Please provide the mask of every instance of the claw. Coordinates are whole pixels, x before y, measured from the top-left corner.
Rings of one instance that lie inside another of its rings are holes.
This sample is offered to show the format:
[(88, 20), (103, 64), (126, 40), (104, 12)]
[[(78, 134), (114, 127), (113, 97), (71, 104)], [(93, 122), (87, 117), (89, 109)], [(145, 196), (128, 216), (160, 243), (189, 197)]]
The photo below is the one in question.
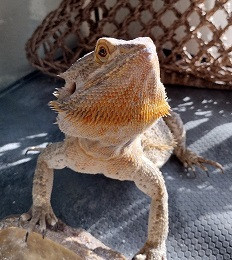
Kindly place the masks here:
[(39, 215), (38, 215), (34, 217), (33, 217), (30, 222), (29, 225), (28, 229), (30, 233), (33, 229), (34, 231), (34, 229), (36, 225), (39, 220)]
[(23, 222), (29, 222), (27, 229), (27, 231), (25, 237), (25, 242), (27, 242), (30, 234), (33, 230), (35, 230), (36, 225), (38, 224), (37, 232), (39, 230), (43, 238), (44, 239), (46, 235), (46, 231), (47, 225), (52, 224), (52, 226), (56, 225), (58, 221), (58, 220), (53, 211), (50, 205), (46, 206), (46, 204), (44, 207), (38, 206), (32, 206), (28, 212), (21, 215), (19, 219), (19, 224), (21, 224), (21, 220)]
[(209, 178), (209, 173), (208, 168), (201, 163), (197, 162), (196, 161), (196, 165), (204, 171), (207, 175)]
[(47, 215), (47, 223), (52, 227), (54, 227), (58, 222), (58, 220), (54, 213), (53, 212)]
[(42, 238), (44, 239), (46, 234), (46, 230), (43, 230), (42, 233)]
[(45, 215), (46, 214), (42, 213), (39, 219), (39, 228), (42, 235), (46, 229), (46, 224)]
[(188, 170), (191, 169), (194, 174), (195, 178), (196, 176), (195, 169), (194, 165), (200, 168), (204, 171), (205, 171), (208, 177), (209, 177), (209, 175), (208, 168), (203, 164), (207, 164), (215, 167), (219, 169), (220, 169), (221, 173), (224, 173), (222, 165), (214, 161), (207, 159), (204, 158), (187, 149), (183, 155), (182, 156), (184, 157), (180, 158), (179, 158), (183, 163), (184, 167), (188, 169)]
[(224, 173), (223, 168), (223, 166), (217, 162), (207, 159), (203, 158), (204, 157), (199, 157), (200, 164), (201, 163), (205, 163), (213, 166), (221, 170), (222, 173)]
[(222, 165), (216, 162), (213, 162), (216, 164), (214, 166), (219, 169), (220, 169), (221, 173), (224, 174), (224, 170)]
[(21, 227), (21, 216), (19, 216), (18, 219), (17, 223), (18, 227)]
[(57, 223), (56, 223), (52, 226), (50, 226), (51, 230), (56, 231), (63, 231), (64, 229), (64, 223), (62, 221), (58, 220)]
[(27, 243), (28, 238), (29, 234), (29, 232), (27, 230), (25, 237), (25, 242)]

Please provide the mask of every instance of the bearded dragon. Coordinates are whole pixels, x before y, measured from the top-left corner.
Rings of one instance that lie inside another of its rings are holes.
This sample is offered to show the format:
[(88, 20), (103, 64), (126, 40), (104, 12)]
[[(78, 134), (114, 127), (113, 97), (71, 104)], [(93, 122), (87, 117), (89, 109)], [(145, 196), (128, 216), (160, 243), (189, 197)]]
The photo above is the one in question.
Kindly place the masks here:
[(30, 211), (21, 216), (23, 221), (30, 220), (29, 233), (39, 222), (41, 233), (45, 232), (47, 224), (54, 226), (58, 220), (53, 211), (50, 202), (53, 183), (53, 169), (60, 169), (68, 167), (77, 172), (92, 174), (101, 173), (108, 177), (119, 180), (129, 180), (134, 181), (138, 188), (151, 197), (151, 203), (149, 216), (147, 240), (143, 248), (135, 255), (134, 259), (142, 259), (157, 260), (166, 259), (166, 248), (165, 243), (168, 233), (168, 195), (163, 177), (160, 168), (168, 159), (173, 152), (185, 166), (195, 171), (195, 165), (206, 171), (205, 163), (212, 165), (222, 170), (222, 166), (218, 163), (201, 157), (186, 148), (186, 134), (181, 120), (178, 114), (172, 112), (168, 103), (164, 86), (160, 80), (160, 70), (156, 48), (152, 40), (147, 37), (141, 37), (130, 41), (120, 40), (112, 38), (101, 38), (97, 41), (95, 50), (89, 53), (72, 65), (67, 71), (60, 75), (66, 82), (65, 86), (59, 89), (55, 93), (57, 100), (50, 102), (50, 106), (58, 112), (57, 121), (59, 128), (65, 135), (65, 139), (61, 142), (50, 144), (43, 150), (38, 159), (33, 182), (33, 204)]

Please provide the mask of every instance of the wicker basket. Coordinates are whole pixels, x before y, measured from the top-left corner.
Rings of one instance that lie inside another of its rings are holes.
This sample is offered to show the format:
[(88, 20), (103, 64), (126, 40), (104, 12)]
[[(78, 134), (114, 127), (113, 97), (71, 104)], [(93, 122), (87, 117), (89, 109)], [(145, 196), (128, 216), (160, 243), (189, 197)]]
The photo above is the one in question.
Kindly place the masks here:
[(64, 71), (82, 55), (94, 49), (96, 41), (99, 37), (106, 36), (125, 39), (130, 39), (140, 36), (150, 36), (156, 44), (160, 61), (163, 82), (167, 84), (175, 84), (223, 89), (232, 89), (232, 18), (231, 14), (232, 4), (230, 0), (197, 0), (193, 1), (187, 0), (129, 0), (98, 0), (94, 1), (80, 0), (64, 0), (56, 10), (48, 14), (41, 24), (36, 30), (26, 44), (26, 50), (27, 56), (32, 65), (50, 75), (56, 75)]

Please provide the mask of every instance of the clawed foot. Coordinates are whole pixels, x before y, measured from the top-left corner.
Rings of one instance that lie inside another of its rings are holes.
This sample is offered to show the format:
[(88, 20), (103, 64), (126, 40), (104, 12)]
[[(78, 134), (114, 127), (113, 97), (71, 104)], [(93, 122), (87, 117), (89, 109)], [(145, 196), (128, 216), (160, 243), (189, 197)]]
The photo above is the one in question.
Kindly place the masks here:
[(26, 238), (25, 236), (25, 241), (27, 241), (28, 237), (28, 235), (35, 229), (37, 222), (39, 225), (39, 231), (42, 235), (44, 239), (44, 237), (46, 233), (47, 224), (48, 225), (53, 228), (53, 229), (57, 227), (58, 221), (58, 220), (53, 211), (51, 206), (50, 205), (45, 207), (37, 206), (32, 206), (32, 207), (28, 212), (21, 215), (20, 217), (20, 221), (21, 223), (25, 223), (29, 221), (29, 225), (27, 229)]
[(213, 166), (217, 168), (222, 172), (220, 173), (224, 173), (222, 165), (214, 161), (207, 159), (204, 158), (191, 151), (187, 149), (179, 158), (188, 171), (192, 171), (194, 175), (195, 178), (196, 176), (196, 167), (198, 167), (204, 171), (206, 172), (207, 176), (209, 176), (208, 168), (204, 165), (207, 164)]
[(142, 249), (131, 259), (134, 260), (166, 260), (166, 247), (164, 246), (157, 248), (155, 248), (150, 245), (146, 243)]

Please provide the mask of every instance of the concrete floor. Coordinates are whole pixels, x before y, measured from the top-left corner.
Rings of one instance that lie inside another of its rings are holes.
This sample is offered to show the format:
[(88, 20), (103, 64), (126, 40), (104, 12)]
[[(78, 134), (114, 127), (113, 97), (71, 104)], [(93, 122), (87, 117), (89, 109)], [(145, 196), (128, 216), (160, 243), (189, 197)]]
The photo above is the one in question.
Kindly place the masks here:
[[(169, 195), (170, 227), (167, 245), (168, 249), (168, 259), (232, 259), (232, 111), (232, 91), (225, 91), (169, 86), (167, 90), (171, 105), (181, 116), (187, 129), (187, 142), (190, 148), (204, 156), (221, 163), (225, 169), (225, 175), (220, 174), (218, 170), (210, 167), (210, 177), (200, 171), (196, 179), (186, 176), (183, 168), (174, 155), (162, 169), (166, 182)], [(23, 155), (29, 146), (45, 146), (49, 142), (55, 142), (63, 139), (63, 135), (55, 124), (55, 113), (48, 108), (47, 103), (54, 98), (51, 94), (56, 87), (61, 87), (62, 83), (39, 73), (35, 73), (18, 82), (0, 95), (0, 219), (11, 214), (19, 214), (28, 210), (32, 202), (31, 197), (32, 180), (36, 162), (37, 154)], [(91, 175), (77, 174), (68, 169), (56, 171), (52, 196), (52, 205), (57, 216), (71, 226), (84, 228), (104, 243), (130, 257), (142, 246), (146, 238), (147, 221), (150, 199), (135, 187), (133, 182), (122, 182), (109, 179), (101, 175)]]

